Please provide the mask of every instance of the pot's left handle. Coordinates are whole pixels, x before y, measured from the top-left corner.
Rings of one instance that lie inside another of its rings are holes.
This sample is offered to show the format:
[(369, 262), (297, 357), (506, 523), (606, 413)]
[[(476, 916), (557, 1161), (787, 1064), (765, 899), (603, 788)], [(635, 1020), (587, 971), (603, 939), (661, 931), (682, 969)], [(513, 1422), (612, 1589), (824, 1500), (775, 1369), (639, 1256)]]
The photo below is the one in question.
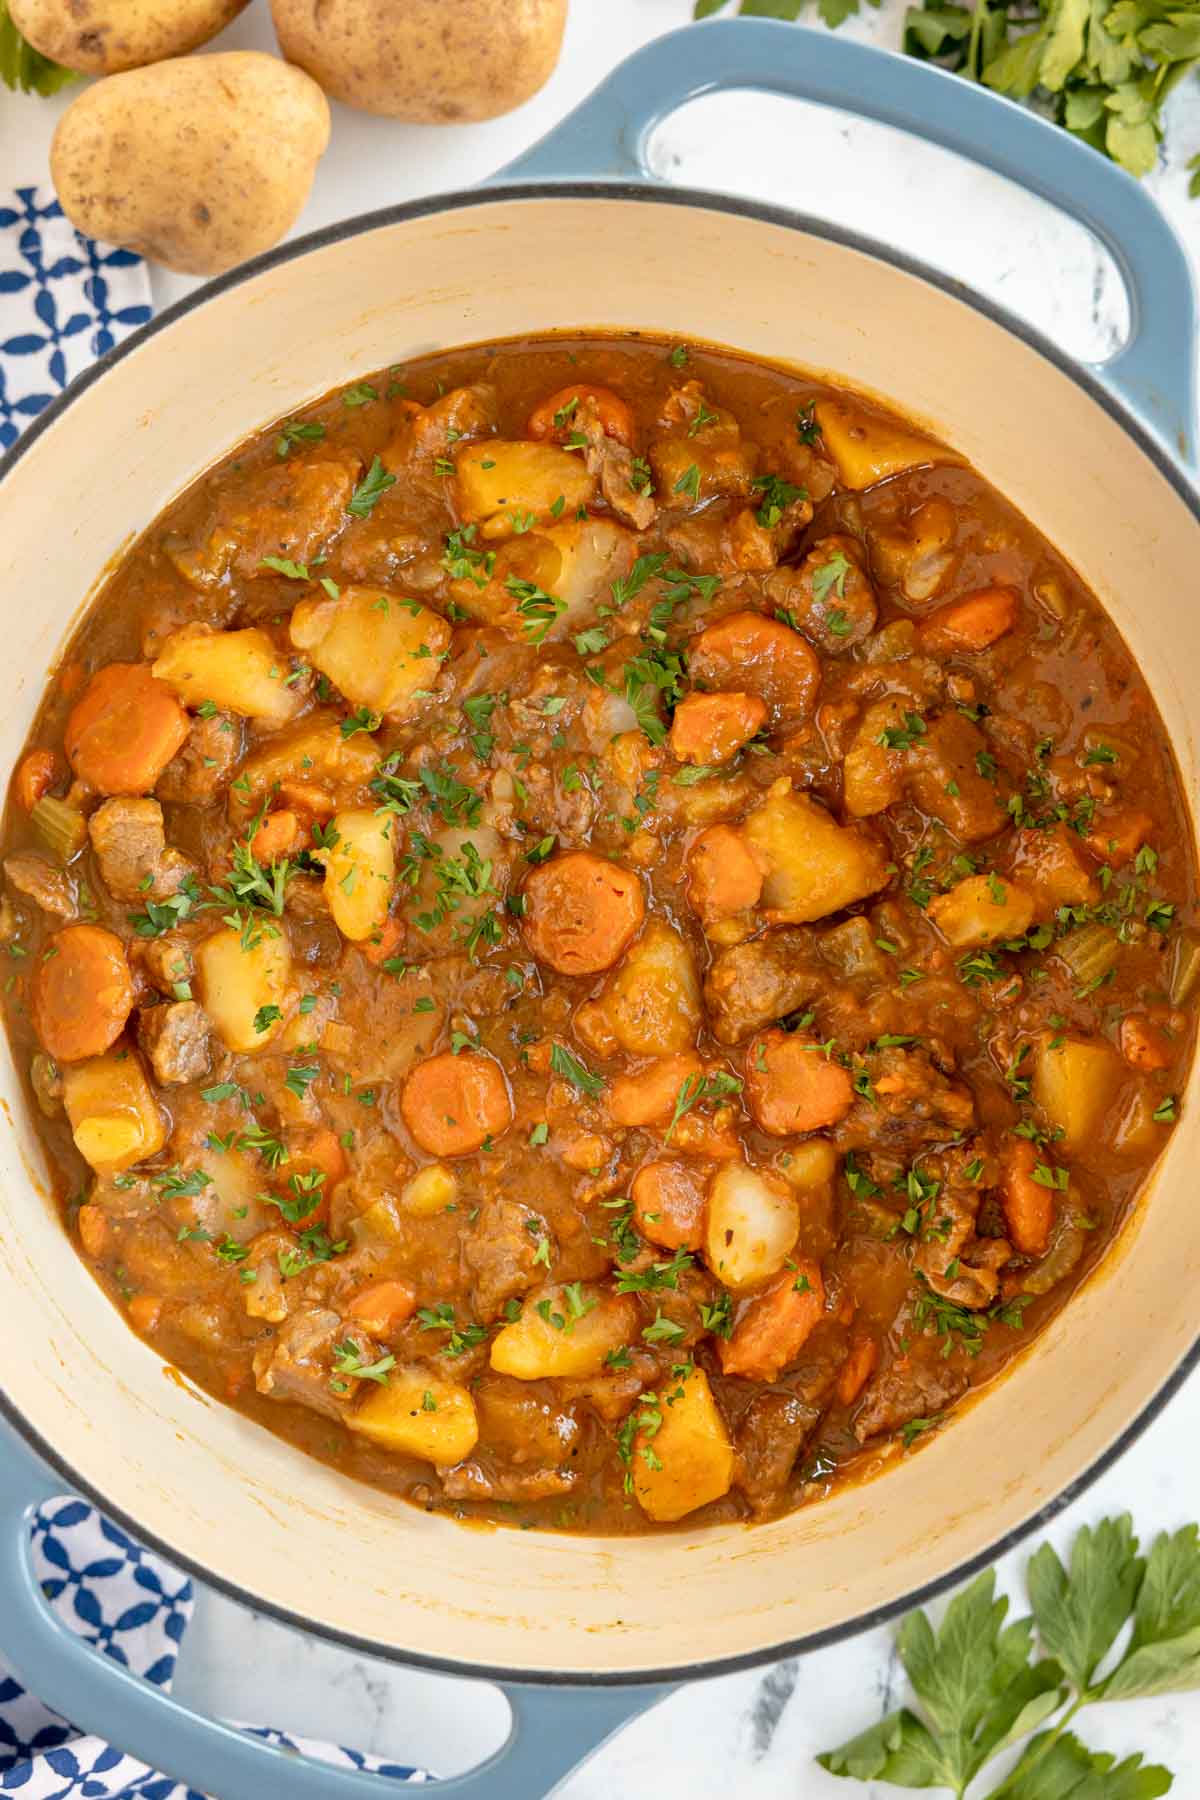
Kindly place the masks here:
[[(381, 1800), (381, 1776), (303, 1758), (192, 1711), (82, 1641), (50, 1614), (31, 1563), (29, 1519), (39, 1504), (64, 1492), (64, 1482), (34, 1459), (16, 1433), (0, 1430), (0, 1645), (33, 1694), (75, 1724), (188, 1787), (224, 1800)], [(559, 1688), (504, 1686), (514, 1717), (509, 1739), (493, 1757), (472, 1772), (436, 1783), (436, 1793), (458, 1800), (541, 1800), (620, 1728), (672, 1690), (664, 1686), (640, 1685), (619, 1687)]]

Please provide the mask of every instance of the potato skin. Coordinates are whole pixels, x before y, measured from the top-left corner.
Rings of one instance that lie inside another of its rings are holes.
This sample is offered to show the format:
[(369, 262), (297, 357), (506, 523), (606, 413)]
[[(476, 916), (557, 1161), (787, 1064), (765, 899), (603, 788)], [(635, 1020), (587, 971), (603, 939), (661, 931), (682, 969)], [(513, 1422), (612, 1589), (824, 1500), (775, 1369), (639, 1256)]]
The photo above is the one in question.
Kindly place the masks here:
[(270, 0), (275, 29), (284, 56), (316, 79), (330, 96), (365, 111), (417, 123), (450, 124), (494, 118), (524, 103), (546, 83), (558, 62), (568, 0), (395, 0), (325, 0), (319, 8), (309, 0)]
[(115, 75), (83, 91), (61, 118), (51, 146), (51, 174), (63, 211), (84, 234), (128, 248), (170, 268), (192, 274), (216, 274), (274, 245), (293, 224), (306, 201), (317, 162), (329, 141), (330, 111), (321, 89), (302, 72), (260, 52), (235, 52), (175, 60)]
[(41, 54), (73, 70), (92, 75), (109, 75), (186, 54), (214, 37), (241, 12), (249, 0), (10, 0), (8, 11), (19, 31)]

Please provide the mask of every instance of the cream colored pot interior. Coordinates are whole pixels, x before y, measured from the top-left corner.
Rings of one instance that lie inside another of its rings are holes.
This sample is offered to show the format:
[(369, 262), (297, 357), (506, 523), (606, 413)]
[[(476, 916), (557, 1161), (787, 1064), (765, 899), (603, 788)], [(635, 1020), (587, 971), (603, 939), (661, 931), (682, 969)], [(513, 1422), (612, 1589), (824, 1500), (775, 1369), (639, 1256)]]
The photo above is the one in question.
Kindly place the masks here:
[[(1150, 1197), (1116, 1255), (997, 1391), (885, 1477), (773, 1525), (619, 1541), (463, 1529), (342, 1479), (174, 1379), (121, 1321), (79, 1262), (28, 1170), (40, 1163), (6, 1051), (0, 1084), (13, 1124), (0, 1132), (0, 1380), (10, 1400), (80, 1477), (167, 1545), (252, 1598), (401, 1652), (523, 1670), (630, 1672), (737, 1657), (831, 1628), (904, 1596), (988, 1548), (1098, 1459), (1169, 1377), (1198, 1331), (1200, 1105), (1185, 1106)], [(191, 479), (248, 433), (356, 374), (436, 348), (551, 328), (598, 327), (692, 335), (845, 377), (928, 421), (1034, 520), (1100, 593), (1146, 671), (1176, 746), (1194, 808), (1198, 770), (1187, 696), (1200, 692), (1200, 610), (1191, 605), (1200, 533), (1186, 506), (1132, 440), (1069, 378), (983, 315), (909, 275), (844, 246), (715, 208), (567, 197), (490, 200), (366, 231), (270, 269), (210, 299), (107, 372), (41, 435), (0, 489), (0, 602), (7, 684), (0, 761), (11, 766), (65, 632), (103, 565)]]

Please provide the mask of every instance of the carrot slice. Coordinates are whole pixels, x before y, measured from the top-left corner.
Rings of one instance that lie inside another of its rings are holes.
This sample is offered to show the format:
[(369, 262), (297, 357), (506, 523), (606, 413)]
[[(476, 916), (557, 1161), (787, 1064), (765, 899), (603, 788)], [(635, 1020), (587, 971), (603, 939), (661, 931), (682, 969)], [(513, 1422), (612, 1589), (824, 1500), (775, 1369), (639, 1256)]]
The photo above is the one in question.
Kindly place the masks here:
[(190, 729), (188, 715), (168, 689), (154, 678), (148, 665), (112, 663), (96, 673), (70, 714), (65, 733), (65, 750), (76, 776), (106, 795), (139, 795), (148, 793), (186, 740)]
[(839, 1122), (850, 1109), (855, 1096), (849, 1072), (826, 1056), (821, 1045), (810, 1036), (771, 1029), (752, 1040), (747, 1049), (744, 1068), (746, 1104), (759, 1126), (772, 1135), (783, 1136), (820, 1130)]
[(631, 1193), (638, 1230), (650, 1241), (667, 1249), (697, 1249), (703, 1239), (707, 1172), (701, 1165), (663, 1160), (644, 1165), (633, 1180)]
[(481, 1148), (487, 1139), (503, 1133), (513, 1121), (512, 1103), (503, 1070), (491, 1057), (468, 1049), (457, 1055), (447, 1051), (419, 1063), (408, 1077), (401, 1100), (401, 1112), (407, 1128), (420, 1147), (438, 1157), (468, 1155)]
[(724, 1374), (772, 1382), (783, 1368), (793, 1361), (824, 1313), (825, 1291), (819, 1265), (810, 1258), (799, 1258), (795, 1270), (787, 1269), (766, 1290), (750, 1301), (741, 1316), (730, 1339), (719, 1341), (718, 1352)]
[(61, 759), (54, 750), (38, 749), (27, 754), (20, 764), (15, 777), (14, 792), (17, 803), (27, 814), (45, 794), (65, 780), (66, 771)]
[(1132, 1068), (1146, 1071), (1156, 1071), (1167, 1067), (1173, 1061), (1176, 1048), (1167, 1032), (1145, 1014), (1130, 1013), (1122, 1020), (1120, 1028), (1120, 1047), (1122, 1055)]
[(1027, 1140), (1018, 1140), (1007, 1148), (1004, 1160), (1002, 1203), (1010, 1239), (1017, 1250), (1026, 1255), (1041, 1256), (1046, 1251), (1054, 1218), (1054, 1191), (1036, 1180), (1034, 1174), (1037, 1157), (1033, 1144)]
[(128, 1304), (128, 1314), (131, 1324), (137, 1332), (146, 1333), (155, 1330), (160, 1320), (163, 1303), (161, 1297), (147, 1293), (140, 1293), (132, 1296)]
[(134, 1002), (133, 982), (122, 944), (113, 933), (95, 924), (74, 924), (52, 935), (34, 974), (30, 1003), (33, 1027), (45, 1051), (58, 1061), (72, 1062), (103, 1054), (122, 1032)]
[(774, 715), (799, 720), (811, 715), (821, 677), (820, 660), (804, 638), (782, 622), (748, 610), (732, 614), (701, 632), (688, 644), (688, 665), (691, 678), (711, 688), (753, 693), (761, 697)]
[(268, 814), (257, 827), (251, 842), (251, 852), (260, 863), (269, 864), (291, 856), (308, 842), (309, 832), (297, 813), (287, 808)]
[(735, 691), (711, 694), (693, 692), (677, 706), (669, 736), (669, 748), (677, 761), (699, 765), (713, 765), (727, 761), (760, 730), (767, 718), (767, 706), (759, 696)]
[(404, 927), (395, 914), (389, 914), (384, 921), (377, 938), (360, 942), (357, 946), (370, 964), (377, 967), (397, 956), (404, 938)]
[(530, 415), (527, 426), (530, 438), (566, 443), (572, 432), (580, 430), (578, 415), (581, 403), (591, 401), (604, 433), (631, 448), (634, 442), (634, 423), (632, 411), (628, 404), (610, 388), (596, 384), (578, 383), (559, 389), (540, 403)]
[(732, 826), (720, 824), (703, 831), (688, 850), (688, 899), (694, 910), (703, 918), (724, 917), (755, 906), (760, 900), (764, 877), (742, 834)]
[(666, 1124), (670, 1121), (682, 1083), (701, 1072), (700, 1060), (694, 1052), (680, 1052), (651, 1062), (635, 1073), (614, 1077), (606, 1090), (606, 1100), (610, 1116), (615, 1124), (630, 1127)]
[(843, 1406), (851, 1406), (858, 1397), (877, 1364), (879, 1355), (879, 1346), (873, 1338), (858, 1335), (852, 1343), (848, 1356), (839, 1374), (837, 1386), (837, 1398)]
[(950, 651), (983, 651), (1012, 628), (1018, 614), (1018, 597), (1012, 589), (1001, 587), (986, 587), (937, 609), (922, 625), (920, 635), (925, 649)]
[(387, 1338), (408, 1320), (416, 1309), (416, 1291), (409, 1283), (397, 1278), (374, 1282), (356, 1291), (347, 1302), (346, 1312), (374, 1337)]
[(100, 1258), (109, 1244), (109, 1228), (107, 1216), (102, 1207), (89, 1203), (81, 1206), (78, 1213), (78, 1226), (81, 1244), (86, 1254), (93, 1259)]
[(638, 875), (589, 852), (579, 850), (554, 857), (531, 872), (525, 884), (525, 910), (521, 925), (534, 957), (565, 975), (595, 974), (617, 962), (639, 929), (645, 916), (645, 896)]

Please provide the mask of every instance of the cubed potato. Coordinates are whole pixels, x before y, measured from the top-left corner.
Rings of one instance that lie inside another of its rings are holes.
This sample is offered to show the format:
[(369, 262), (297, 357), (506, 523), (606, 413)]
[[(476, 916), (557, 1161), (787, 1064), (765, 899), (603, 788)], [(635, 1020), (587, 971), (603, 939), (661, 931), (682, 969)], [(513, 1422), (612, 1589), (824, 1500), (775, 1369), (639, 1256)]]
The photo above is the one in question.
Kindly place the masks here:
[(547, 520), (557, 517), (570, 518), (594, 496), (594, 479), (589, 473), (581, 450), (569, 451), (548, 442), (487, 440), (464, 447), (455, 458), (458, 510), (466, 522), (483, 521), (481, 536), (508, 536), (524, 519)]
[(324, 864), (324, 895), (334, 921), (343, 936), (352, 942), (363, 942), (381, 930), (387, 915), (395, 878), (395, 821), (392, 815), (365, 808), (336, 813), (326, 833), (326, 844), (313, 854)]
[(471, 1395), (465, 1386), (419, 1368), (393, 1368), (386, 1383), (372, 1390), (356, 1409), (345, 1416), (348, 1427), (389, 1451), (419, 1457), (442, 1467), (462, 1461), (475, 1448), (479, 1435), (477, 1412)]
[(632, 533), (610, 520), (590, 517), (581, 521), (565, 514), (562, 522), (544, 530), (544, 536), (559, 556), (559, 565), (551, 584), (554, 595), (564, 603), (564, 612), (558, 617), (547, 636), (562, 638), (580, 629), (594, 618), (597, 603), (602, 600), (611, 604), (611, 583), (627, 574), (635, 556), (635, 542)]
[(870, 705), (863, 715), (843, 762), (843, 801), (846, 813), (854, 819), (874, 816), (900, 800), (903, 790), (900, 757), (883, 740), (885, 731), (902, 729), (906, 707), (902, 698), (891, 694)]
[(171, 689), (185, 705), (195, 710), (210, 700), (218, 710), (279, 725), (293, 718), (303, 702), (295, 684), (287, 685), (291, 671), (286, 654), (279, 651), (265, 632), (254, 627), (233, 631), (209, 631), (199, 626), (188, 626), (167, 636), (151, 673)]
[(271, 737), (245, 757), (236, 789), (230, 788), (228, 801), (231, 820), (246, 822), (260, 811), (265, 797), (283, 783), (297, 782), (318, 788), (335, 800), (353, 801), (376, 773), (380, 750), (371, 735), (357, 732), (349, 737), (342, 736), (337, 719), (321, 716), (305, 719)]
[(453, 1170), (445, 1164), (435, 1163), (421, 1168), (402, 1189), (399, 1197), (402, 1210), (415, 1217), (428, 1217), (441, 1213), (454, 1201), (458, 1191), (458, 1179)]
[(888, 881), (886, 853), (878, 841), (862, 829), (840, 826), (823, 807), (803, 794), (792, 792), (787, 779), (774, 784), (763, 803), (747, 816), (743, 828), (747, 840), (767, 870), (761, 899), (773, 922), (806, 922), (819, 919), (881, 889)]
[(354, 706), (362, 706), (397, 721), (411, 711), (417, 695), (435, 690), (442, 671), (442, 655), (451, 640), (451, 629), (444, 619), (415, 600), (370, 586), (344, 587), (338, 600), (325, 597), (303, 600), (292, 613), (290, 639)]
[(1034, 894), (1044, 913), (1055, 912), (1059, 907), (1094, 905), (1099, 901), (1101, 891), (1081, 851), (1081, 840), (1061, 822), (1049, 830), (1026, 829), (1017, 834), (1013, 866), (1024, 886)]
[(782, 1180), (738, 1161), (719, 1168), (710, 1185), (704, 1254), (711, 1270), (726, 1287), (738, 1291), (757, 1285), (779, 1270), (795, 1244), (799, 1233), (800, 1215), (796, 1196)]
[(1169, 1126), (1153, 1116), (1163, 1097), (1161, 1091), (1153, 1089), (1148, 1082), (1139, 1081), (1121, 1108), (1111, 1135), (1114, 1150), (1119, 1154), (1142, 1157), (1157, 1150), (1164, 1143)]
[(967, 877), (947, 892), (934, 898), (927, 907), (927, 915), (953, 948), (968, 948), (1017, 937), (1026, 931), (1033, 920), (1036, 908), (1034, 898), (1007, 878), (993, 874)]
[(832, 1186), (838, 1167), (838, 1155), (832, 1143), (823, 1138), (813, 1138), (785, 1152), (779, 1160), (778, 1169), (781, 1176), (797, 1193), (807, 1200), (815, 1198), (823, 1200), (832, 1195)]
[[(517, 535), (490, 549), (476, 545), (472, 547), (485, 558), (449, 583), (449, 593), (455, 604), (474, 618), (502, 630), (518, 642), (530, 641), (531, 630), (540, 631), (544, 621), (534, 620), (518, 609), (523, 592), (532, 587), (557, 596), (556, 583), (563, 563), (560, 553), (547, 536), (533, 530)], [(547, 635), (553, 628), (556, 621), (547, 627)]]
[(166, 1142), (166, 1122), (155, 1101), (135, 1050), (119, 1045), (104, 1055), (61, 1067), (65, 1108), (77, 1149), (92, 1168), (101, 1173), (118, 1172), (160, 1152)]
[(641, 1426), (633, 1445), (631, 1469), (634, 1496), (649, 1518), (667, 1524), (724, 1495), (732, 1484), (734, 1451), (704, 1371), (694, 1367), (685, 1378), (672, 1378), (658, 1394), (643, 1394), (634, 1415)]
[(1096, 1142), (1122, 1078), (1122, 1066), (1115, 1048), (1103, 1040), (1074, 1037), (1052, 1038), (1047, 1034), (1040, 1039), (1034, 1052), (1032, 1096), (1051, 1126), (1062, 1131), (1054, 1147), (1070, 1155)]
[(281, 1008), (286, 994), (290, 972), (290, 953), (283, 922), (265, 919), (253, 923), (245, 946), (242, 932), (229, 926), (201, 941), (194, 950), (199, 998), (221, 1040), (229, 1050), (240, 1053), (262, 1049), (279, 1031), (280, 1018), (259, 1019), (262, 1009)]
[(492, 1369), (526, 1381), (554, 1377), (587, 1377), (601, 1372), (606, 1354), (634, 1341), (637, 1324), (636, 1308), (631, 1297), (609, 1293), (595, 1286), (577, 1283), (567, 1287), (553, 1284), (526, 1296), (520, 1317), (500, 1330), (492, 1341), (490, 1357)]
[(843, 485), (859, 491), (910, 468), (962, 460), (946, 447), (848, 399), (830, 399), (817, 402), (814, 413), (821, 428), (823, 447), (836, 463)]
[(599, 1004), (617, 1044), (632, 1055), (662, 1056), (688, 1049), (693, 1046), (701, 1015), (700, 987), (691, 951), (680, 933), (663, 919), (651, 918), (613, 975)]

